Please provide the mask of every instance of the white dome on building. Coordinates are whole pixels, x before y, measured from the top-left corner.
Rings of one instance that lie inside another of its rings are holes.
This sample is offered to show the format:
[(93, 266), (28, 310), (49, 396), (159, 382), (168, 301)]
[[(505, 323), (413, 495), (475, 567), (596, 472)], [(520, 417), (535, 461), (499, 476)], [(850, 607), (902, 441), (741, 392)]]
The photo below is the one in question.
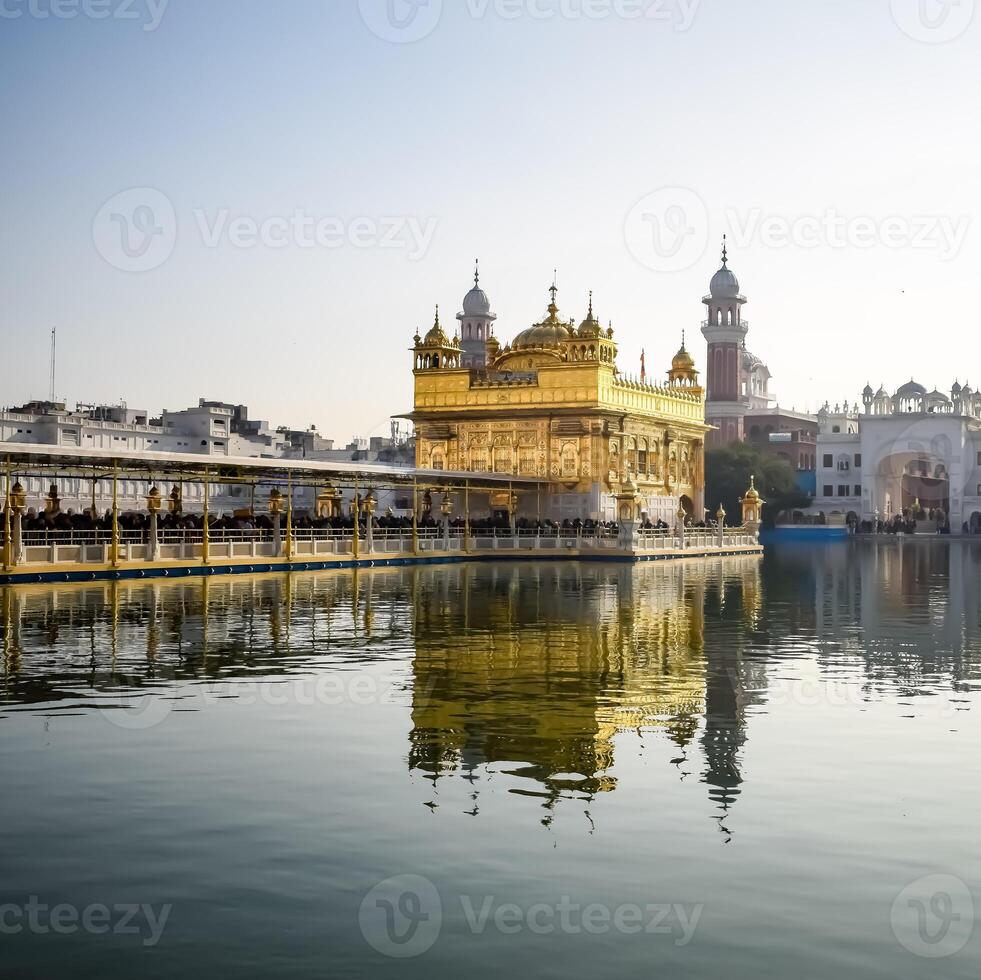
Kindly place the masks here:
[(463, 312), (464, 316), (482, 317), (491, 315), (491, 304), (486, 292), (479, 287), (479, 264), (474, 273), (474, 286), (465, 296), (463, 302)]
[(463, 303), (463, 312), (468, 316), (487, 316), (490, 312), (490, 302), (487, 294), (476, 285), (464, 298)]
[(723, 267), (713, 276), (710, 286), (710, 292), (713, 299), (737, 299), (740, 294), (740, 285), (737, 277), (728, 267), (724, 260)]
[(927, 395), (927, 391), (925, 387), (911, 379), (911, 381), (905, 384), (898, 389), (896, 393), (896, 397), (901, 398), (921, 398)]

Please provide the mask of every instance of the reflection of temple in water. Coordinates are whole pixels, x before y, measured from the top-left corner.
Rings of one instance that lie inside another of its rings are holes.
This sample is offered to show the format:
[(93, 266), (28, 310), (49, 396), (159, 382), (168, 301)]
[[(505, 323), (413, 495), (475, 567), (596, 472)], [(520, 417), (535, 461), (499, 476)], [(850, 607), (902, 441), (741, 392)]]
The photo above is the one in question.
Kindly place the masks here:
[[(699, 735), (706, 758), (705, 781), (723, 812), (739, 792), (738, 756), (744, 737), (741, 644), (738, 638), (760, 612), (759, 562), (739, 563), (704, 562), (674, 566), (499, 566), (485, 571), (462, 565), (454, 572), (440, 571), (417, 592), (413, 716), (409, 764), (437, 784), (443, 776), (459, 773), (473, 780), (476, 769), (500, 764), (510, 775), (531, 780), (523, 793), (540, 795), (549, 807), (560, 797), (578, 793), (584, 798), (614, 789), (614, 739), (620, 731), (659, 730), (685, 753)], [(705, 608), (721, 616), (738, 612), (739, 628), (722, 645), (706, 639)]]

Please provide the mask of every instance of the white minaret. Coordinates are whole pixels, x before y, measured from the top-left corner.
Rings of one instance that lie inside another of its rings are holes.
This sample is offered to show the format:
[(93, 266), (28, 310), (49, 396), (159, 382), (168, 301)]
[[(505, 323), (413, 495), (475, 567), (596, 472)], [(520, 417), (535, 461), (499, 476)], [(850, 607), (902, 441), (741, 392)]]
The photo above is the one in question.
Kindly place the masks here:
[(456, 317), (460, 323), (460, 336), (463, 350), (462, 367), (484, 368), (486, 364), (486, 344), (493, 331), (493, 325), (497, 318), (491, 311), (489, 297), (479, 286), (479, 260), (477, 260), (474, 278), (474, 287), (468, 292), (463, 301), (463, 311)]

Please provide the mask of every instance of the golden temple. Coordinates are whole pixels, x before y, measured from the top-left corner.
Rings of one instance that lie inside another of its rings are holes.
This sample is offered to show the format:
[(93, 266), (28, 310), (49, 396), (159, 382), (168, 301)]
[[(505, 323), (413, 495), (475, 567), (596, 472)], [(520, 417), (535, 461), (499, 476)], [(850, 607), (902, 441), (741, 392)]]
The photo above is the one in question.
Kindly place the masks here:
[(636, 487), (641, 515), (675, 525), (680, 505), (697, 523), (705, 516), (704, 446), (709, 427), (705, 420), (705, 396), (694, 361), (683, 343), (663, 384), (625, 377), (617, 367), (617, 348), (612, 327), (603, 328), (594, 311), (591, 293), (587, 316), (580, 324), (561, 318), (554, 284), (545, 318), (502, 346), (494, 331), (496, 320), (477, 276), (459, 316), (460, 332), (448, 337), (437, 309), (435, 323), (425, 336), (415, 335), (413, 351), (415, 387), (413, 412), (407, 416), (417, 427), (417, 467), (433, 470), (502, 474), (549, 479), (550, 517), (616, 520), (617, 494)]

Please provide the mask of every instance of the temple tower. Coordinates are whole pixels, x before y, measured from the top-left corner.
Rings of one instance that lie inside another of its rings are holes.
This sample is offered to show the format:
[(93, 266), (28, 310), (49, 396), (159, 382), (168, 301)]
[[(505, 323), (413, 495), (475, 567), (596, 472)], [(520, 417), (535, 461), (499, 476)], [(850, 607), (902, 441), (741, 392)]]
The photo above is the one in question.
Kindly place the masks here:
[(711, 281), (709, 295), (704, 297), (703, 304), (707, 307), (708, 317), (702, 326), (702, 332), (708, 344), (706, 421), (720, 431), (711, 434), (709, 441), (716, 444), (726, 444), (744, 439), (743, 418), (747, 409), (741, 383), (742, 375), (742, 357), (749, 325), (742, 319), (742, 308), (748, 299), (740, 293), (740, 285), (736, 276), (728, 267), (727, 246), (723, 243), (722, 266)]
[(497, 318), (491, 311), (490, 301), (486, 293), (480, 287), (478, 260), (475, 270), (473, 287), (463, 299), (463, 311), (456, 317), (460, 323), (460, 335), (463, 351), (462, 366), (481, 369), (485, 367), (487, 362), (487, 342), (493, 333), (493, 325)]

